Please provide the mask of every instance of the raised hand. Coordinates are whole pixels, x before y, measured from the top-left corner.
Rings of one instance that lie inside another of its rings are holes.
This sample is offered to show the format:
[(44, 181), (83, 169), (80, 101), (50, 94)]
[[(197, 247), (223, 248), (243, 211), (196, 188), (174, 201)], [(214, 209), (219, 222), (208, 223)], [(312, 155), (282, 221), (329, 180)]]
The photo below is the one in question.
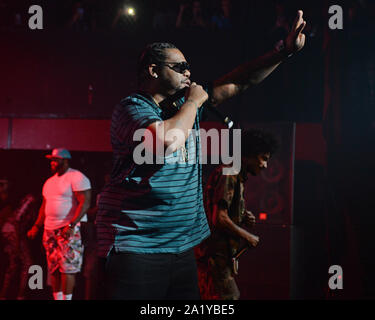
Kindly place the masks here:
[(201, 107), (204, 102), (208, 99), (208, 95), (201, 85), (199, 85), (194, 82), (192, 82), (190, 86), (187, 90), (185, 96), (185, 101), (192, 100), (196, 103), (197, 107)]
[(306, 25), (306, 21), (303, 20), (303, 12), (304, 11), (300, 10), (297, 12), (297, 16), (289, 33), (285, 41), (285, 47), (288, 54), (294, 53), (297, 52), (303, 48), (305, 43), (305, 36), (302, 32)]
[(245, 213), (244, 222), (248, 227), (252, 227), (254, 226), (256, 221), (256, 217), (253, 215), (251, 211), (246, 210)]

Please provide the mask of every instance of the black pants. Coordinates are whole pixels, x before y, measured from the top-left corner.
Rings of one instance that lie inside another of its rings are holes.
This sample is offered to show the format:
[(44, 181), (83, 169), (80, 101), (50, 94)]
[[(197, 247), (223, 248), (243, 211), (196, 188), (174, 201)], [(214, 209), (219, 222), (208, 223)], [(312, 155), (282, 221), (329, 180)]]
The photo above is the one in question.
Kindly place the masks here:
[(112, 250), (107, 260), (106, 267), (107, 298), (113, 300), (159, 300), (163, 299), (172, 300), (196, 300), (200, 299), (197, 276), (197, 271), (195, 257), (193, 249), (180, 254), (171, 254), (167, 253), (153, 254), (117, 253)]

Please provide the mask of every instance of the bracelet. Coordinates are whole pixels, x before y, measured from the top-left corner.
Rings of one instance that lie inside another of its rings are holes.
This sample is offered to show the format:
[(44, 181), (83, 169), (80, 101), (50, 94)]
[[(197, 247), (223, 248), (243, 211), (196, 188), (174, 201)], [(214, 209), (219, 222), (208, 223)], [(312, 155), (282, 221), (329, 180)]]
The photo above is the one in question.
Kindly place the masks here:
[(288, 54), (286, 51), (285, 43), (284, 40), (279, 40), (274, 47), (276, 50), (276, 51), (285, 56), (285, 58), (289, 58), (294, 54), (292, 53)]
[(198, 105), (194, 100), (190, 99), (189, 99), (185, 102), (191, 102), (195, 105), (196, 109), (198, 109)]

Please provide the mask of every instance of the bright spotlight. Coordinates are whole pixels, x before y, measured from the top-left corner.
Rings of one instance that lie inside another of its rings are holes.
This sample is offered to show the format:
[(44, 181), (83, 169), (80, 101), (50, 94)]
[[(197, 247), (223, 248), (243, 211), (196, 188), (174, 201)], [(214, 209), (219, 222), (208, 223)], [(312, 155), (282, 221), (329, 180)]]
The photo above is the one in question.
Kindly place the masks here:
[(135, 9), (132, 7), (128, 7), (126, 10), (126, 14), (130, 16), (134, 16), (135, 14)]

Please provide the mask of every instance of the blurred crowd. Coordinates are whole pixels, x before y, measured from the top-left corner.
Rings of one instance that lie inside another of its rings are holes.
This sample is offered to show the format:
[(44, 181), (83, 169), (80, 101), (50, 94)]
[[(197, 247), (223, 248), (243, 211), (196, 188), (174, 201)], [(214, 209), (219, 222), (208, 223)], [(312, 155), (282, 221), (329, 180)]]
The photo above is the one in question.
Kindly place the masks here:
[[(276, 42), (286, 35), (293, 21), (297, 9), (303, 9), (305, 17), (308, 23), (305, 29), (306, 36), (314, 37), (328, 27), (327, 21), (331, 16), (328, 12), (329, 1), (321, 0), (317, 2), (292, 0), (169, 0), (71, 0), (67, 1), (25, 0), (0, 0), (0, 30), (9, 30), (28, 29), (28, 20), (30, 16), (27, 9), (32, 5), (40, 5), (43, 9), (43, 19), (44, 29), (52, 30), (56, 29), (82, 33), (99, 32), (118, 32), (128, 34), (139, 34), (139, 32), (168, 32), (176, 30), (193, 30), (215, 32), (229, 32), (251, 36), (266, 37), (272, 42)], [(337, 4), (343, 6), (345, 31), (351, 30), (373, 29), (375, 13), (375, 6), (372, 0), (338, 0)]]
[[(112, 0), (105, 1), (95, 0), (77, 0), (54, 2), (39, 0), (34, 1), (24, 0), (0, 0), (0, 28), (19, 28), (27, 26), (28, 8), (31, 4), (40, 4), (45, 13), (45, 22), (50, 27), (67, 28), (83, 32), (101, 30), (130, 30), (142, 28), (160, 30), (183, 29), (203, 29), (221, 31), (231, 30), (249, 21), (245, 20), (260, 18), (254, 11), (262, 5), (271, 8), (270, 16), (273, 21), (270, 29), (283, 34), (292, 22), (289, 18), (295, 16), (295, 1), (280, 0), (252, 1), (226, 0)], [(244, 13), (252, 11), (251, 17)]]
[[(189, 0), (174, 1), (168, 0), (149, 1), (143, 0), (132, 1), (126, 0), (111, 0), (107, 1), (89, 0), (74, 0), (52, 5), (42, 1), (35, 1), (31, 4), (39, 4), (44, 9), (50, 10), (57, 19), (53, 19), (56, 25), (81, 31), (86, 31), (100, 29), (128, 29), (137, 24), (146, 25), (155, 29), (186, 28), (210, 28), (220, 30), (229, 29), (233, 27), (234, 20), (233, 11), (233, 0), (211, 0), (207, 1)], [(5, 0), (0, 0), (1, 22), (1, 27), (21, 27), (26, 25), (28, 1), (24, 0), (15, 1)]]
[[(75, 0), (54, 2), (42, 0), (0, 0), (0, 29), (18, 29), (27, 28), (29, 16), (28, 9), (31, 4), (39, 4), (43, 9), (43, 22), (46, 29), (64, 29), (80, 32), (115, 31), (131, 33), (145, 31), (200, 30), (208, 30), (214, 32), (236, 31), (241, 32), (253, 31), (264, 34), (276, 41), (284, 37), (293, 21), (297, 9), (303, 9), (308, 24), (305, 30), (308, 36), (313, 37), (320, 31), (327, 27), (328, 11), (328, 2), (324, 0), (315, 2), (291, 0), (251, 0), (247, 1), (235, 0), (111, 0), (104, 1), (98, 0)], [(345, 26), (352, 25), (356, 28), (362, 25), (368, 26), (375, 16), (375, 7), (373, 1), (365, 0), (341, 0), (336, 4), (341, 4), (345, 12)]]
[[(262, 1), (256, 0), (243, 1), (237, 0), (114, 0), (103, 1), (99, 0), (76, 0), (53, 2), (38, 0), (33, 1), (27, 0), (0, 0), (0, 28), (14, 28), (27, 26), (28, 12), (28, 7), (33, 4), (39, 4), (48, 15), (45, 19), (51, 27), (64, 27), (83, 32), (89, 31), (118, 29), (123, 31), (141, 27), (159, 30), (184, 29), (205, 29), (223, 31), (239, 27), (250, 19), (260, 19), (254, 11), (265, 6), (272, 20), (271, 30), (280, 34), (284, 34), (291, 24), (290, 17), (295, 17), (295, 10), (302, 7), (311, 16), (305, 15), (310, 24), (312, 19), (317, 20), (327, 14), (321, 11), (326, 7), (328, 2), (323, 0), (310, 4), (306, 1), (302, 3), (295, 0), (266, 0)], [(359, 11), (367, 12), (368, 19), (375, 16), (375, 11), (373, 1), (365, 0), (342, 0), (340, 4), (345, 6), (349, 13), (348, 19), (352, 20)], [(250, 11), (254, 12), (250, 15), (244, 15)], [(310, 26), (312, 34), (314, 26)]]

